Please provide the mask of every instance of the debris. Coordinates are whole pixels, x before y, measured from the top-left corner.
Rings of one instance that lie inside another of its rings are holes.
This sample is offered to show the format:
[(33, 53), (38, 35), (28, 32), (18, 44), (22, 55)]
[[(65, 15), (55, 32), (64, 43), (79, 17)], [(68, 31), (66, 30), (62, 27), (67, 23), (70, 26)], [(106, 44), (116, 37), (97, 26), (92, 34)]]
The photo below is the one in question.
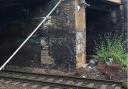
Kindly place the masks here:
[(85, 68), (89, 65), (87, 64), (82, 64), (81, 67), (83, 68)]
[(93, 59), (90, 60), (88, 65), (91, 67), (96, 67), (97, 63), (97, 60)]

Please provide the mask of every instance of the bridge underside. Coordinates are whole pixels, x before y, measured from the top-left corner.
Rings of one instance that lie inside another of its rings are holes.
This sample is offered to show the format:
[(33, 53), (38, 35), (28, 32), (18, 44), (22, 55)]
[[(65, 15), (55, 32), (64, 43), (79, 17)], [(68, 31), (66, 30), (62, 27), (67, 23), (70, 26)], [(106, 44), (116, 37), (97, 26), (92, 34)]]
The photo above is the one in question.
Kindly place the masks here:
[[(9, 64), (10, 65), (27, 66), (34, 66), (49, 65), (58, 66), (62, 65), (66, 67), (71, 67), (71, 68), (75, 67), (78, 68), (85, 64), (86, 62), (86, 57), (88, 61), (88, 59), (86, 55), (95, 55), (95, 52), (93, 51), (95, 47), (94, 40), (98, 40), (98, 36), (99, 34), (103, 34), (111, 32), (113, 33), (117, 31), (122, 31), (122, 27), (124, 26), (120, 23), (124, 23), (124, 18), (120, 18), (123, 13), (123, 9), (121, 12), (121, 5), (113, 3), (107, 3), (102, 0), (98, 2), (96, 1), (98, 0), (86, 0), (86, 2), (91, 5), (89, 7), (85, 7), (80, 5), (79, 0), (68, 0), (70, 1), (64, 0), (61, 4), (48, 19), (40, 28), (30, 39), (18, 53), (12, 60)], [(1, 57), (0, 64), (3, 64), (5, 61), (32, 31), (46, 15), (52, 8), (57, 2), (56, 0), (35, 0), (31, 1), (31, 3), (26, 1), (22, 2), (23, 1), (16, 1), (14, 0), (13, 2), (7, 5), (0, 6), (0, 13), (4, 13), (0, 15), (1, 22), (0, 20), (0, 53)], [(124, 8), (123, 5), (122, 8)]]

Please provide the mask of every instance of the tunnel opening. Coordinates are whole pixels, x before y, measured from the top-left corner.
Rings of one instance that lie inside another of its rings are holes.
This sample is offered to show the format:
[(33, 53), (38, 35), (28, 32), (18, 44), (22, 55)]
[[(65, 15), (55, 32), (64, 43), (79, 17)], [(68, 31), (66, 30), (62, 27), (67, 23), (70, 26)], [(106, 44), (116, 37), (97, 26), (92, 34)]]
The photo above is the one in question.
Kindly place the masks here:
[(87, 43), (86, 41), (87, 45), (87, 49), (86, 47), (87, 51), (87, 55), (92, 55), (90, 54), (94, 55), (95, 53), (93, 51), (95, 46), (94, 41), (95, 40), (97, 39), (98, 40), (97, 38), (100, 33), (101, 32), (105, 31), (106, 26), (102, 26), (104, 25), (103, 20), (105, 23), (105, 18), (108, 13), (109, 12), (105, 12), (92, 9), (88, 8), (86, 11), (86, 17), (87, 27), (86, 31), (87, 37)]
[(87, 61), (89, 60), (87, 59), (93, 55), (96, 55), (95, 50), (96, 45), (95, 42), (99, 40), (99, 36), (101, 35), (101, 36), (108, 32), (112, 32), (113, 26), (113, 24), (111, 18), (111, 13), (110, 11), (106, 11), (98, 10), (91, 8), (87, 8), (86, 11), (86, 49)]

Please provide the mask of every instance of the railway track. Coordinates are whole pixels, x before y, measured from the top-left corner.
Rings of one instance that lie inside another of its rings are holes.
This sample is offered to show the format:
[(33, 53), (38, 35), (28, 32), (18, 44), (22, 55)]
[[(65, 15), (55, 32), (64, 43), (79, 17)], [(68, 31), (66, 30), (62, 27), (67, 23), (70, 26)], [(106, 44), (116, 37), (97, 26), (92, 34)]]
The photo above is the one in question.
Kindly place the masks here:
[[(25, 82), (27, 86), (27, 83), (32, 83), (36, 84), (38, 86), (49, 86), (49, 88), (47, 89), (56, 89), (54, 88), (63, 89), (122, 89), (121, 86), (122, 82), (110, 81), (106, 80), (102, 80), (92, 79), (82, 78), (67, 76), (65, 76), (52, 75), (44, 74), (30, 73), (15, 71), (1, 71), (0, 74), (0, 79), (4, 79), (7, 80), (11, 79), (12, 80)], [(33, 86), (30, 84), (29, 84), (29, 86)], [(37, 88), (35, 89), (39, 89), (41, 88)]]

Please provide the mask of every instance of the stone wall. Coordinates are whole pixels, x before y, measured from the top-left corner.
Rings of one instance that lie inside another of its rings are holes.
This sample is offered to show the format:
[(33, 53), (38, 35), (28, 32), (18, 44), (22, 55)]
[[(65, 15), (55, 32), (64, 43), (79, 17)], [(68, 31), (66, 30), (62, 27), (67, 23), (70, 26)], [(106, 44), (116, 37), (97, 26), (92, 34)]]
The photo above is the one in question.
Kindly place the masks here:
[[(69, 59), (73, 59), (74, 55), (75, 55), (74, 50), (75, 45), (74, 40), (75, 40), (74, 29), (74, 25), (75, 21), (73, 6), (74, 5), (73, 0), (68, 0), (70, 1), (63, 1), (61, 4), (51, 16), (52, 17), (57, 17), (60, 21), (57, 22), (62, 22), (63, 26), (60, 25), (62, 24), (56, 25), (59, 27), (52, 26), (47, 29), (47, 30), (43, 28), (43, 24), (41, 27), (30, 39), (25, 45), (12, 60), (9, 64), (13, 65), (26, 66), (38, 66), (42, 64), (54, 64), (54, 60), (59, 61), (55, 63), (57, 63), (61, 62), (62, 63), (70, 61)], [(31, 16), (34, 18), (29, 18), (25, 20), (23, 19), (24, 20), (19, 19), (5, 24), (6, 28), (4, 29), (9, 29), (8, 32), (8, 37), (6, 33), (6, 36), (9, 41), (9, 36), (11, 41), (12, 42), (7, 42), (10, 52), (4, 51), (8, 53), (3, 54), (3, 53), (0, 54), (5, 55), (7, 56), (3, 58), (4, 62), (25, 39), (29, 34), (38, 24), (42, 19), (40, 18), (45, 16), (46, 15), (41, 16), (41, 13), (37, 11), (41, 11), (42, 7), (40, 4), (39, 6), (35, 7), (35, 11), (34, 9), (35, 14), (32, 14), (38, 17)], [(48, 46), (46, 50), (46, 52), (43, 56), (42, 53), (44, 52), (44, 48), (41, 47), (41, 39), (44, 39), (42, 38), (46, 38), (47, 45), (45, 46)], [(51, 4), (53, 5), (47, 8), (47, 10), (43, 10), (47, 13), (51, 10), (51, 7), (52, 7), (57, 3), (52, 4), (54, 3), (49, 3), (50, 6)], [(2, 48), (6, 46), (1, 46), (1, 50), (3, 50)], [(53, 60), (52, 62), (48, 60)], [(58, 12), (59, 9), (59, 14)], [(8, 55), (6, 54), (9, 53)], [(53, 22), (55, 22), (54, 20)], [(60, 28), (61, 26), (61, 30)], [(46, 22), (47, 24), (47, 21)], [(45, 61), (46, 60), (48, 61)]]

